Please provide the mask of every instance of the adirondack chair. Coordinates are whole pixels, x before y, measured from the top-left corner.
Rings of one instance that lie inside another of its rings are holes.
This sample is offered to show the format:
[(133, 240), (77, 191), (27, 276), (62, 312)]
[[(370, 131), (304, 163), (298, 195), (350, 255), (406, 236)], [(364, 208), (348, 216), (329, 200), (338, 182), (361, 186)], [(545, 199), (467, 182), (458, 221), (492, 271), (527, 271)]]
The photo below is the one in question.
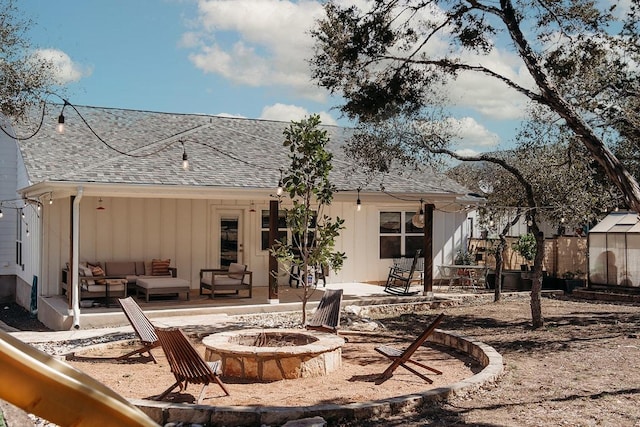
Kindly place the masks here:
[(397, 264), (391, 267), (389, 273), (387, 281), (385, 285), (384, 291), (391, 294), (400, 295), (409, 295), (417, 293), (415, 292), (410, 292), (410, 287), (412, 280), (413, 280), (421, 250), (418, 248), (414, 256), (410, 269), (408, 270)]
[(341, 303), (343, 294), (343, 289), (326, 289), (315, 312), (306, 325), (306, 329), (323, 331), (327, 332), (336, 333), (339, 326), (340, 320)]
[(389, 346), (381, 346), (375, 347), (376, 351), (386, 357), (393, 361), (378, 379), (377, 384), (380, 384), (390, 378), (397, 367), (401, 366), (418, 376), (429, 383), (434, 382), (429, 378), (408, 365), (408, 362), (439, 375), (443, 372), (412, 359), (412, 358), (417, 349), (420, 348), (427, 339), (433, 332), (444, 317), (444, 313), (440, 313), (436, 318), (415, 341), (404, 350), (400, 350)]
[(230, 393), (218, 376), (220, 365), (220, 361), (208, 362), (204, 360), (193, 346), (181, 329), (175, 328), (157, 328), (156, 332), (167, 359), (176, 382), (156, 398), (156, 400), (162, 400), (173, 390), (179, 386), (181, 391), (185, 390), (189, 383), (198, 384), (203, 384), (203, 385), (196, 403), (200, 403), (203, 399), (205, 390), (208, 385), (213, 382), (217, 383), (222, 389), (227, 397)]
[(128, 297), (123, 299), (117, 299), (125, 315), (142, 343), (142, 347), (117, 358), (119, 360), (126, 359), (137, 354), (141, 356), (147, 352), (149, 356), (157, 365), (157, 361), (150, 350), (160, 345), (158, 337), (155, 331), (155, 328), (132, 297)]

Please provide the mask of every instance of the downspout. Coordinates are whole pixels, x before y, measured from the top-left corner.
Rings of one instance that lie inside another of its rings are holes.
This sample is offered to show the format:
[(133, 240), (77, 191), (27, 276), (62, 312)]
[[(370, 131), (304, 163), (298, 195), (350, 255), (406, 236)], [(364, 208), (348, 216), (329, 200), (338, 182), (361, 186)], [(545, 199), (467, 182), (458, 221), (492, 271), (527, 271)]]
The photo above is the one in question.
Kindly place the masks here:
[(80, 288), (78, 268), (79, 262), (79, 222), (80, 204), (83, 194), (83, 187), (78, 187), (77, 195), (73, 202), (73, 213), (72, 236), (72, 264), (73, 268), (72, 283), (72, 290), (73, 288), (72, 299), (73, 325), (74, 329), (80, 329), (80, 307), (79, 305), (81, 289)]

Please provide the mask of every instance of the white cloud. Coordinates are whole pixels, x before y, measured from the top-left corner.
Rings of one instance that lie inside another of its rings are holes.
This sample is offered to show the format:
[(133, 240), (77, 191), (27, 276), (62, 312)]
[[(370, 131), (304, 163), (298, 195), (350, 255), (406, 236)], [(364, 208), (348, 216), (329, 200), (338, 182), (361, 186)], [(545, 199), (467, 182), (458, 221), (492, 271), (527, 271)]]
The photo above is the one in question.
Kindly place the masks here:
[[(264, 107), (259, 118), (268, 120), (287, 121), (298, 121), (310, 115), (309, 111), (302, 107), (293, 105), (288, 105), (277, 103), (276, 104)], [(337, 125), (337, 123), (327, 112), (313, 113), (320, 115), (321, 123), (325, 125)]]
[(293, 88), (299, 95), (318, 101), (326, 99), (326, 92), (315, 85), (309, 77), (309, 68), (306, 60), (311, 56), (313, 41), (309, 33), (316, 19), (324, 12), (320, 3), (315, 1), (255, 0), (200, 0), (198, 4), (200, 29), (199, 33), (192, 31), (184, 35), (181, 44), (197, 49), (189, 56), (194, 65), (205, 72), (218, 74), (236, 83), (254, 86), (271, 86), (275, 85)]
[(34, 52), (33, 56), (38, 59), (46, 61), (52, 64), (53, 79), (59, 84), (62, 85), (79, 81), (81, 78), (90, 76), (93, 70), (89, 67), (85, 67), (72, 61), (70, 57), (65, 52), (55, 49), (41, 49)]
[(491, 148), (495, 147), (499, 144), (500, 140), (498, 135), (490, 131), (471, 117), (465, 117), (461, 119), (450, 118), (445, 122), (450, 131), (460, 139), (460, 141), (457, 145), (462, 149), (477, 148), (481, 147), (486, 148)]

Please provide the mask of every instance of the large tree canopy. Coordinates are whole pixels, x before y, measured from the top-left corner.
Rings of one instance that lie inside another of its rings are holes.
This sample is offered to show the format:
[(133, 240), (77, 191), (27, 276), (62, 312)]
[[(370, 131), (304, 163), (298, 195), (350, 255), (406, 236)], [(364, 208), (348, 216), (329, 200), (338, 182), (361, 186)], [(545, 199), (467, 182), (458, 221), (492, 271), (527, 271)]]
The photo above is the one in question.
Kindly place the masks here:
[(43, 100), (54, 84), (51, 71), (52, 64), (32, 53), (29, 42), (25, 34), (26, 30), (32, 23), (20, 16), (14, 0), (3, 0), (0, 4), (0, 110), (3, 114), (17, 119), (22, 118), (29, 107)]
[[(606, 144), (608, 138), (637, 140), (639, 129), (637, 109), (638, 104), (640, 51), (638, 44), (638, 0), (631, 0), (629, 10), (618, 11), (602, 2), (586, 2), (582, 0), (498, 0), (373, 0), (365, 10), (352, 6), (340, 6), (335, 0), (325, 4), (326, 18), (320, 21), (313, 34), (316, 40), (316, 52), (311, 62), (314, 78), (322, 85), (345, 99), (342, 111), (351, 118), (369, 124), (387, 120), (391, 117), (412, 117), (425, 109), (442, 85), (462, 73), (473, 72), (496, 79), (564, 121), (623, 195), (631, 208), (640, 211), (640, 186)], [(524, 86), (502, 70), (483, 65), (482, 58), (497, 47), (511, 50), (519, 56), (530, 77), (531, 86)], [(440, 145), (443, 139), (433, 138)]]

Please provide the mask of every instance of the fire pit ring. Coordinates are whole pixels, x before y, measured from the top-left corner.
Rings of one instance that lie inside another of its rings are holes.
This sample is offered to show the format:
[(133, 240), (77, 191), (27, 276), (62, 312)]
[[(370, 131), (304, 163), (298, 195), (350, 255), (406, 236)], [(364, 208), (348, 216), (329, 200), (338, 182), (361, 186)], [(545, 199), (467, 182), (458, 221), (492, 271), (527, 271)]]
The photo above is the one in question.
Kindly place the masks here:
[(203, 338), (202, 342), (205, 347), (205, 360), (210, 361), (221, 361), (223, 377), (227, 377), (263, 381), (271, 381), (322, 376), (338, 369), (341, 365), (342, 347), (345, 343), (344, 339), (334, 334), (298, 329), (250, 329), (216, 333)]

